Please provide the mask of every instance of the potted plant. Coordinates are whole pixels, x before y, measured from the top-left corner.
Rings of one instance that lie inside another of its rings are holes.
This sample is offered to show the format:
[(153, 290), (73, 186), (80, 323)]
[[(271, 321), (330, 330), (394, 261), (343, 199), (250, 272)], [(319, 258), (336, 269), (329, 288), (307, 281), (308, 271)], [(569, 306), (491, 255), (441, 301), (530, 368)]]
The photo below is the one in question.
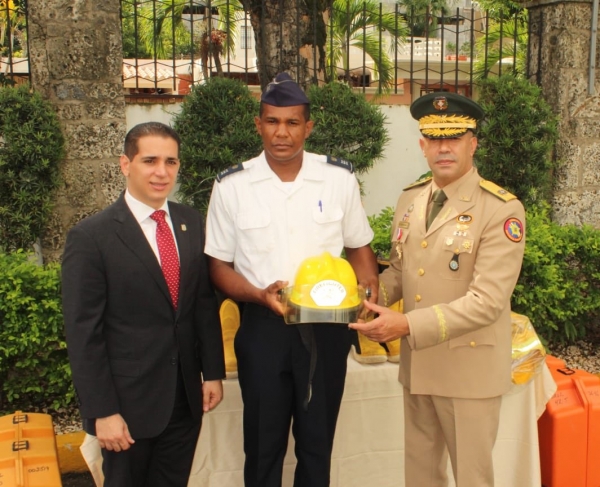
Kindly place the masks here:
[[(461, 55), (457, 55), (457, 45), (451, 42), (446, 43), (445, 54), (445, 59), (448, 60), (467, 60), (467, 56), (462, 54)], [(461, 49), (462, 51), (462, 46)]]

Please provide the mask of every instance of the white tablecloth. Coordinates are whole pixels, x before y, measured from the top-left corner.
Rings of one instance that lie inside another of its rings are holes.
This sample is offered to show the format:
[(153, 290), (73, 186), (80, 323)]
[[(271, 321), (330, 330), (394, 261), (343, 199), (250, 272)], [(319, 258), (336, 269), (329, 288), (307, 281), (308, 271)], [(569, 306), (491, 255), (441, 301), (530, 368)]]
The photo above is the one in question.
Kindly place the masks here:
[[(346, 385), (338, 422), (332, 458), (331, 487), (404, 487), (404, 439), (402, 386), (397, 381), (398, 364), (361, 365), (349, 357)], [(538, 444), (537, 419), (545, 409), (545, 405), (555, 392), (556, 386), (545, 364), (540, 374), (529, 384), (513, 387), (512, 391), (503, 397), (498, 437), (494, 451), (495, 481), (497, 487), (541, 487)], [(188, 486), (193, 487), (243, 487), (242, 403), (238, 380), (224, 381), (224, 399), (217, 409), (205, 415)], [(295, 462), (292, 437), (284, 463), (283, 487), (292, 487)]]

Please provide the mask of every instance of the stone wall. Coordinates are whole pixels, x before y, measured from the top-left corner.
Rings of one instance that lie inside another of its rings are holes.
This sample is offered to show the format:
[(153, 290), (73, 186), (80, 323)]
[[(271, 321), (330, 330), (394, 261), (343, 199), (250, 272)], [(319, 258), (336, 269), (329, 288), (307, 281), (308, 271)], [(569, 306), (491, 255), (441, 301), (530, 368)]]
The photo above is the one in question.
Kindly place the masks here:
[[(538, 74), (544, 96), (560, 117), (559, 138), (555, 156), (561, 164), (555, 179), (556, 183), (553, 203), (554, 217), (559, 223), (590, 224), (600, 229), (600, 70), (594, 73), (594, 94), (588, 94), (588, 77), (590, 58), (592, 1), (546, 1), (528, 3), (531, 24), (530, 71)], [(596, 49), (597, 55), (595, 64), (599, 67), (600, 47), (597, 41)]]
[(60, 259), (67, 230), (81, 219), (100, 210), (116, 199), (124, 184), (118, 164), (126, 127), (122, 80), (122, 45), (120, 29), (119, 0), (38, 0), (29, 3), (29, 37), (32, 86), (56, 106), (67, 142), (67, 155), (63, 167), (64, 184), (60, 190), (51, 223), (42, 238), (42, 247), (45, 261)]

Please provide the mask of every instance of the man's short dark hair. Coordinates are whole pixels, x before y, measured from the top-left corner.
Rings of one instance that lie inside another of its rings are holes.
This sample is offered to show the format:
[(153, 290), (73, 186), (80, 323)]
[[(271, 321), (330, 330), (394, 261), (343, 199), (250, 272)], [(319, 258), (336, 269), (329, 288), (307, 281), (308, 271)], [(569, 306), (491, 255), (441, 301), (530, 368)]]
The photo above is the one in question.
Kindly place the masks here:
[(181, 142), (180, 138), (176, 131), (168, 125), (158, 122), (146, 122), (135, 126), (126, 134), (123, 153), (130, 159), (133, 159), (139, 150), (138, 143), (139, 139), (146, 136), (158, 136), (175, 140), (177, 144), (178, 156)]

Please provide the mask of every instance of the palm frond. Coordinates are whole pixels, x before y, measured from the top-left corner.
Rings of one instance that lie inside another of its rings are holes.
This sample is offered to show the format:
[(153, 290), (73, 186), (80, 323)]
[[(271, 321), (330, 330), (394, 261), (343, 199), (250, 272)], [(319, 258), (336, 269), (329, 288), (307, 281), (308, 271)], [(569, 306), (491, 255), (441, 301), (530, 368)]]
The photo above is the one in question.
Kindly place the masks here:
[[(390, 88), (394, 82), (393, 69), (394, 61), (390, 56), (401, 46), (408, 31), (404, 19), (392, 12), (384, 12), (380, 10), (380, 4), (373, 0), (334, 0), (331, 11), (330, 24), (327, 31), (329, 38), (326, 44), (327, 61), (328, 69), (341, 67), (345, 70), (352, 69), (348, 65), (349, 53), (348, 48), (353, 47), (363, 51), (373, 62), (373, 68), (374, 74), (378, 75), (382, 88)], [(387, 33), (385, 37), (380, 35), (383, 31)]]

